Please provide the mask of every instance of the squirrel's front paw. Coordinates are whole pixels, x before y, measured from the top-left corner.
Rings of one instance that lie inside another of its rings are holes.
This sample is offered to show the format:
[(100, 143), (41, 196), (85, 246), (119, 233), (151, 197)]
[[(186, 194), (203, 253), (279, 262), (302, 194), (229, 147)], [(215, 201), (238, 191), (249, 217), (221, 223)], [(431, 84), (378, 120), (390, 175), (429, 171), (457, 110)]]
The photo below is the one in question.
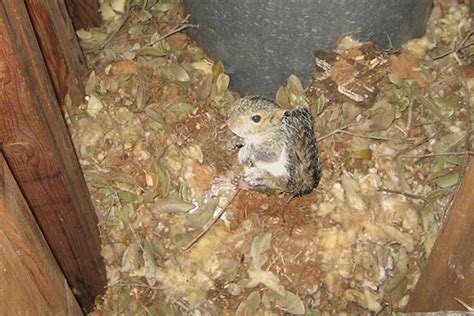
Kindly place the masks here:
[(239, 150), (238, 155), (238, 159), (239, 163), (245, 166), (247, 166), (251, 164), (251, 151), (248, 146), (249, 145), (246, 145)]
[(235, 148), (242, 148), (240, 147), (244, 146), (244, 140), (240, 137), (236, 135), (233, 135), (231, 139), (227, 142), (226, 146), (227, 150), (231, 151), (232, 150)]
[(240, 177), (235, 178), (233, 182), (233, 184), (242, 189), (246, 190), (250, 190), (253, 188), (249, 182), (247, 182), (243, 176), (238, 176)]

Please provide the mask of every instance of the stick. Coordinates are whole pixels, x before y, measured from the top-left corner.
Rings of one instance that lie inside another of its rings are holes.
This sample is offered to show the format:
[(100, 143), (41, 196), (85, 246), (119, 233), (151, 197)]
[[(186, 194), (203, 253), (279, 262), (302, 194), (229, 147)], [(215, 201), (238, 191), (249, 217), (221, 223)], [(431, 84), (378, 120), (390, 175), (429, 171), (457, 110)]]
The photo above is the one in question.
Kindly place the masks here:
[(121, 30), (128, 20), (131, 14), (132, 10), (133, 9), (129, 9), (124, 17), (123, 21), (121, 23), (117, 29), (112, 32), (100, 46), (94, 48), (87, 51), (87, 53), (95, 52), (95, 51), (104, 49), (119, 32)]
[(317, 139), (318, 143), (319, 142), (336, 134), (339, 133), (352, 126), (358, 125), (358, 123), (351, 123), (353, 124), (348, 124), (341, 127), (325, 135), (318, 138)]
[(200, 233), (195, 237), (184, 247), (182, 247), (182, 250), (185, 251), (189, 250), (192, 246), (202, 238), (210, 229), (220, 218), (227, 208), (233, 201), (240, 191), (242, 189), (238, 188), (237, 188), (235, 192), (232, 195), (229, 200), (223, 208), (205, 225)]
[(437, 60), (445, 57), (449, 55), (454, 53), (455, 55), (456, 60), (460, 63), (459, 56), (458, 58), (457, 53), (461, 50), (470, 46), (474, 45), (474, 43), (465, 44), (470, 37), (474, 34), (474, 30), (470, 30), (464, 38), (455, 43), (454, 47), (452, 50), (445, 53), (439, 56), (434, 57), (433, 60)]
[(403, 159), (411, 159), (424, 158), (440, 156), (447, 156), (466, 155), (474, 155), (474, 152), (442, 152), (440, 153), (433, 153), (418, 155), (401, 155), (400, 157)]
[(154, 41), (147, 44), (140, 48), (146, 48), (150, 47), (164, 39), (187, 28), (195, 28), (199, 27), (198, 25), (190, 24), (187, 23), (190, 15), (187, 15), (182, 21), (171, 29), (165, 34), (161, 36), (157, 39)]

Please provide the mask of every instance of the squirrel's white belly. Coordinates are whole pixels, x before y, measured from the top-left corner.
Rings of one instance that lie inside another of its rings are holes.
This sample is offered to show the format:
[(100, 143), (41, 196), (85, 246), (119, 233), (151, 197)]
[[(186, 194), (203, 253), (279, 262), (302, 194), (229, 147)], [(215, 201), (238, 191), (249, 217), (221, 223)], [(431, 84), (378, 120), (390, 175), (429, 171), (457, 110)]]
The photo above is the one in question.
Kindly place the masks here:
[(257, 161), (255, 164), (256, 167), (267, 171), (272, 175), (276, 177), (286, 177), (288, 176), (288, 172), (286, 168), (287, 160), (288, 159), (287, 155), (286, 150), (282, 150), (280, 155), (277, 161), (271, 162), (267, 162)]

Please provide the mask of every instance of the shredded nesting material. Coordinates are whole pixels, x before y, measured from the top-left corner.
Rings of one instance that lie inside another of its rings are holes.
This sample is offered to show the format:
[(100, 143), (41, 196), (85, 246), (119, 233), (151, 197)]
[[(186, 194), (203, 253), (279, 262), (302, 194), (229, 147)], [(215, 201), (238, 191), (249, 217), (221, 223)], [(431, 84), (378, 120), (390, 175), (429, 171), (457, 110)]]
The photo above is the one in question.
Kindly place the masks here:
[[(472, 147), (471, 135), (472, 97), (468, 93), (474, 86), (472, 58), (472, 31), (468, 7), (453, 1), (437, 1), (425, 37), (408, 42), (399, 54), (389, 55), (374, 45), (343, 39), (335, 53), (316, 54), (316, 59), (329, 61), (326, 78), (321, 79), (321, 68), (307, 89), (294, 74), (288, 80), (288, 85), (279, 89), (275, 99), (284, 106), (307, 105), (315, 117), (315, 128), (324, 169), (320, 186), (310, 194), (289, 201), (287, 196), (268, 196), (253, 192), (237, 191), (231, 181), (238, 171), (236, 152), (228, 149), (231, 133), (224, 125), (225, 115), (238, 95), (228, 90), (229, 80), (221, 61), (213, 61), (181, 31), (189, 27), (179, 1), (104, 0), (101, 6), (103, 25), (99, 28), (78, 31), (91, 71), (85, 83), (88, 98), (84, 104), (76, 105), (66, 101), (67, 118), (84, 173), (97, 210), (108, 279), (107, 293), (98, 300), (94, 315), (114, 313), (162, 315), (201, 314), (271, 315), (284, 313), (314, 315), (342, 312), (382, 312), (403, 311), (430, 252), (447, 209), (463, 175), (467, 157)], [(184, 250), (225, 205), (225, 214), (188, 251)], [(357, 70), (356, 82), (341, 80)]]

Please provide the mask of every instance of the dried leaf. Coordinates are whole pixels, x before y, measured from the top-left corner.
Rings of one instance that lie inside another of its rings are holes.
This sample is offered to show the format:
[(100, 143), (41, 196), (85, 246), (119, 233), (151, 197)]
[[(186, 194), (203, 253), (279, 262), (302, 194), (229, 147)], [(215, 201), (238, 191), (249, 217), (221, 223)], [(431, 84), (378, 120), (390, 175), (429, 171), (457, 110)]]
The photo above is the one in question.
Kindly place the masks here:
[(278, 90), (277, 91), (275, 99), (276, 103), (277, 103), (285, 107), (289, 107), (290, 105), (289, 96), (286, 87), (280, 86)]
[(90, 95), (95, 92), (95, 88), (97, 80), (95, 71), (92, 71), (89, 76), (86, 82), (85, 87), (85, 91), (86, 95)]
[(90, 95), (89, 98), (87, 108), (87, 113), (93, 117), (97, 117), (97, 116), (100, 112), (104, 106), (104, 105), (100, 99), (94, 95)]
[(136, 97), (136, 105), (137, 109), (143, 109), (145, 106), (146, 101), (147, 97), (146, 94), (146, 85), (141, 81), (140, 81), (137, 88)]
[(235, 315), (240, 316), (251, 316), (256, 315), (259, 306), (261, 301), (259, 292), (260, 291), (256, 290), (252, 292), (239, 304), (239, 305), (235, 314)]
[(200, 228), (205, 226), (213, 216), (218, 206), (219, 201), (219, 197), (214, 197), (206, 204), (201, 207), (197, 210), (187, 216), (187, 221), (189, 226), (193, 228)]
[(120, 18), (120, 14), (119, 16), (108, 3), (103, 3), (100, 9), (102, 17), (104, 21), (111, 21)]
[(168, 66), (169, 70), (173, 76), (175, 80), (179, 81), (180, 82), (188, 82), (190, 79), (190, 77), (186, 70), (180, 65), (178, 64), (173, 64)]
[(230, 79), (228, 75), (224, 73), (221, 73), (217, 78), (216, 82), (217, 94), (219, 95), (223, 95), (227, 89), (229, 85)]
[(135, 74), (138, 72), (138, 67), (135, 61), (127, 59), (125, 59), (113, 63), (112, 66), (111, 70), (112, 74), (116, 75), (120, 75)]
[(163, 128), (166, 124), (161, 114), (155, 110), (154, 111), (154, 106), (157, 104), (151, 104), (146, 107), (145, 112), (146, 115), (157, 123)]
[(83, 29), (80, 29), (76, 31), (77, 36), (82, 40), (88, 40), (92, 39), (92, 34), (90, 32)]
[(192, 112), (195, 108), (194, 106), (188, 103), (177, 103), (175, 104), (174, 104), (169, 108), (171, 112), (172, 112), (177, 116), (179, 117), (182, 114), (188, 114)]
[(375, 110), (370, 119), (371, 119), (372, 123), (371, 128), (374, 130), (384, 130), (391, 126), (391, 125), (395, 118), (395, 110), (392, 105), (388, 104), (389, 103), (384, 103), (383, 105)]
[(213, 65), (209, 62), (206, 60), (205, 59), (191, 63), (191, 66), (196, 69), (205, 73), (206, 74), (210, 74), (212, 73)]
[(164, 213), (184, 213), (189, 211), (195, 207), (195, 205), (194, 204), (185, 202), (185, 201), (173, 198), (169, 198), (171, 199), (160, 200), (156, 201), (150, 208), (150, 210), (153, 214), (158, 215)]
[(351, 157), (357, 159), (367, 160), (371, 160), (372, 158), (372, 150), (369, 148), (365, 148), (367, 149), (364, 149), (357, 151), (351, 153)]
[(287, 82), (290, 94), (291, 93), (293, 93), (297, 95), (298, 96), (302, 95), (304, 92), (304, 90), (302, 84), (300, 80), (296, 75), (292, 74), (288, 79)]
[(108, 37), (108, 36), (107, 32), (100, 28), (91, 28), (90, 31), (93, 39), (99, 44), (103, 44)]
[(145, 48), (141, 48), (137, 50), (136, 55), (139, 56), (148, 56), (157, 57), (166, 56), (167, 54), (167, 52), (161, 47), (147, 47)]
[(248, 270), (249, 279), (248, 283), (246, 287), (252, 288), (260, 284), (264, 285), (275, 292), (283, 296), (286, 292), (284, 288), (281, 284), (277, 276), (270, 271), (264, 271)]
[(164, 197), (168, 196), (171, 185), (171, 181), (167, 171), (163, 168), (156, 164), (156, 170), (158, 177), (158, 183), (160, 184), (159, 188), (162, 196)]
[(110, 0), (110, 5), (114, 11), (122, 13), (125, 13), (126, 9), (127, 0)]
[(361, 112), (360, 108), (355, 105), (351, 102), (346, 102), (342, 104), (342, 109), (343, 125), (344, 125), (348, 124), (354, 120)]
[(212, 68), (213, 78), (217, 79), (220, 75), (224, 73), (224, 66), (223, 62), (219, 60), (219, 61), (216, 62)]
[(139, 256), (140, 246), (138, 242), (133, 242), (135, 243), (130, 244), (125, 251), (122, 257), (122, 264), (121, 271), (124, 272), (129, 272), (135, 270), (139, 268), (139, 263), (140, 259)]
[(261, 270), (262, 266), (266, 263), (267, 257), (263, 254), (270, 246), (271, 238), (272, 234), (270, 233), (262, 233), (255, 237), (252, 243), (251, 248), (251, 255), (253, 259), (253, 265), (256, 270)]
[(303, 303), (299, 297), (295, 294), (291, 292), (287, 291), (286, 291), (284, 296), (278, 295), (275, 301), (276, 305), (281, 309), (289, 313), (299, 315), (305, 314), (305, 307)]
[(204, 100), (210, 96), (208, 95), (210, 95), (213, 82), (213, 79), (212, 74), (208, 74), (201, 84), (197, 92), (197, 96), (198, 100)]
[(157, 281), (157, 271), (158, 271), (156, 263), (154, 258), (152, 245), (151, 244), (147, 239), (145, 239), (143, 245), (143, 256), (145, 272), (145, 277), (147, 281), (147, 282), (150, 286), (154, 286)]
[(146, 10), (142, 10), (136, 15), (139, 21), (144, 22), (145, 22), (152, 18), (152, 14), (148, 11)]

